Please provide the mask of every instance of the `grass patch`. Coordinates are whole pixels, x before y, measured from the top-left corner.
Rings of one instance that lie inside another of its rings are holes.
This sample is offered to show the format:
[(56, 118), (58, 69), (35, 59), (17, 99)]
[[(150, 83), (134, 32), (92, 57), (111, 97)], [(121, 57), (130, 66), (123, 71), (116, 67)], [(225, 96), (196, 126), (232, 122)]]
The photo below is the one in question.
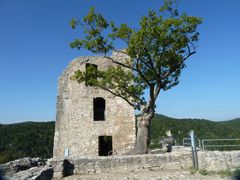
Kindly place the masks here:
[(229, 169), (220, 171), (216, 174), (220, 174), (221, 177), (236, 177), (240, 178), (240, 167), (238, 168), (236, 168), (235, 170), (231, 170)]
[(240, 178), (240, 167), (236, 169), (233, 171), (233, 176), (236, 177)]
[(217, 174), (218, 174), (222, 177), (230, 177), (234, 176), (233, 171), (229, 170), (231, 169), (225, 169), (227, 170), (222, 170), (217, 172)]
[(228, 169), (219, 171), (209, 171), (205, 169), (199, 169), (192, 167), (190, 169), (190, 173), (193, 175), (198, 173), (204, 176), (211, 175), (220, 175), (222, 177), (236, 177), (240, 178), (240, 167), (235, 169), (235, 170)]
[(211, 175), (215, 173), (212, 171), (208, 171), (205, 169), (199, 169), (198, 173), (205, 176), (207, 175)]
[(197, 173), (198, 171), (198, 169), (193, 167), (190, 167), (190, 173), (193, 175)]

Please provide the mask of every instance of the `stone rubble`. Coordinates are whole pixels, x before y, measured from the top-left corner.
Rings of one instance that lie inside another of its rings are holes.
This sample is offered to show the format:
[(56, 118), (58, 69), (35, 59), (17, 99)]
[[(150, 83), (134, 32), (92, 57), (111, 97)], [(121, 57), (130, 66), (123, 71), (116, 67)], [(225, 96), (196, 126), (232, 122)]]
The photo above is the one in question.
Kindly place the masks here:
[[(25, 180), (29, 179), (34, 180), (50, 180), (51, 178), (56, 180), (60, 179), (75, 180), (81, 179), (92, 180), (120, 180), (124, 179), (135, 180), (146, 180), (144, 179), (153, 180), (173, 180), (177, 179), (182, 180), (206, 180), (232, 179), (228, 177), (222, 177), (218, 174), (204, 175), (198, 173), (194, 174), (191, 174), (192, 162), (190, 148), (174, 147), (172, 153), (164, 153), (160, 150), (161, 154), (132, 155), (126, 156), (91, 157), (84, 156), (78, 157), (74, 157), (67, 159), (57, 159), (55, 158), (49, 159), (46, 164), (41, 158), (25, 158), (17, 160), (0, 165), (0, 169), (4, 169), (10, 179), (17, 180)], [(240, 151), (198, 151), (199, 163), (199, 168), (202, 170), (217, 172), (223, 170), (232, 170), (236, 168), (240, 168)], [(4, 179), (0, 175), (0, 180)]]
[(25, 157), (27, 158), (23, 158), (8, 162), (4, 164), (1, 164), (0, 167), (5, 174), (5, 175), (10, 176), (11, 176), (16, 173), (20, 171), (26, 170), (32, 167), (41, 166), (45, 165), (45, 162), (40, 158), (35, 158)]
[(14, 180), (51, 180), (53, 175), (53, 168), (47, 164), (46, 163), (43, 159), (39, 158), (31, 158), (27, 157), (25, 158), (19, 159), (3, 164), (0, 165), (0, 169), (2, 173), (1, 175), (0, 173), (0, 180), (9, 180), (7, 179)]

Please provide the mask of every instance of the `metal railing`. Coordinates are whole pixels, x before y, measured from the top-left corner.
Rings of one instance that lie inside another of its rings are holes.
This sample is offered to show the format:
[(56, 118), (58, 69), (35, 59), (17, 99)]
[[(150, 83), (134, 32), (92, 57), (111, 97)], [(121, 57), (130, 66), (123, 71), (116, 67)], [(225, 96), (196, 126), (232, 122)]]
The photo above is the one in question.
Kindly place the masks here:
[[(190, 147), (191, 145), (191, 139), (189, 138), (183, 138), (183, 142), (182, 142), (184, 147)], [(202, 146), (201, 141), (200, 139), (196, 138), (196, 147), (199, 149), (201, 149)]]
[[(198, 149), (205, 150), (229, 150), (240, 149), (240, 138), (224, 139), (205, 139), (199, 140), (201, 139), (196, 138), (196, 146)], [(190, 147), (191, 145), (191, 143), (190, 138), (183, 138), (183, 139), (182, 143), (184, 147)]]
[[(202, 150), (218, 149), (221, 148), (224, 150), (224, 148), (226, 149), (228, 147), (239, 147), (240, 150), (240, 138), (236, 138), (234, 139), (202, 139)], [(210, 143), (211, 142), (215, 142), (214, 144)], [(216, 142), (221, 142), (220, 144)], [(234, 142), (235, 140), (235, 144)], [(224, 142), (226, 143), (223, 143)]]

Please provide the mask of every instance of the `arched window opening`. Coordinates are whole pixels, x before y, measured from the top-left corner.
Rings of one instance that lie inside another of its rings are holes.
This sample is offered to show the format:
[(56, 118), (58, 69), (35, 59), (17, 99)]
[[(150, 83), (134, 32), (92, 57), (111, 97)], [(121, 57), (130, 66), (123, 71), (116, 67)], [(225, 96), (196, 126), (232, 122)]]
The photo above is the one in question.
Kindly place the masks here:
[(105, 99), (100, 97), (96, 97), (98, 98), (94, 98), (94, 103), (93, 101), (94, 105), (94, 121), (104, 121), (105, 119)]

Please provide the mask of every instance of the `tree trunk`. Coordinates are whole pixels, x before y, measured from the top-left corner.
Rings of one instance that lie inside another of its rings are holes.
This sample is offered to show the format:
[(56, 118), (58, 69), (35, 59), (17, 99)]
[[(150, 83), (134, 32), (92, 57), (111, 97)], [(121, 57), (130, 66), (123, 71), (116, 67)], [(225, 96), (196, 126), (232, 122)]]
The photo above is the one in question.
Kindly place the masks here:
[[(161, 89), (159, 85), (158, 88), (160, 90), (155, 91), (154, 88), (154, 86), (156, 85), (152, 84), (150, 86), (150, 99), (148, 103), (142, 111), (142, 115), (137, 118), (137, 134), (135, 143), (134, 148), (129, 154), (145, 154), (149, 153), (150, 137), (150, 125), (151, 121), (154, 116), (155, 110), (155, 101)], [(155, 95), (154, 90), (156, 93)]]
[(137, 134), (135, 143), (134, 148), (133, 150), (126, 154), (147, 154), (149, 152), (150, 138), (150, 124), (151, 120), (153, 117), (153, 115), (149, 114), (145, 114), (137, 118)]

